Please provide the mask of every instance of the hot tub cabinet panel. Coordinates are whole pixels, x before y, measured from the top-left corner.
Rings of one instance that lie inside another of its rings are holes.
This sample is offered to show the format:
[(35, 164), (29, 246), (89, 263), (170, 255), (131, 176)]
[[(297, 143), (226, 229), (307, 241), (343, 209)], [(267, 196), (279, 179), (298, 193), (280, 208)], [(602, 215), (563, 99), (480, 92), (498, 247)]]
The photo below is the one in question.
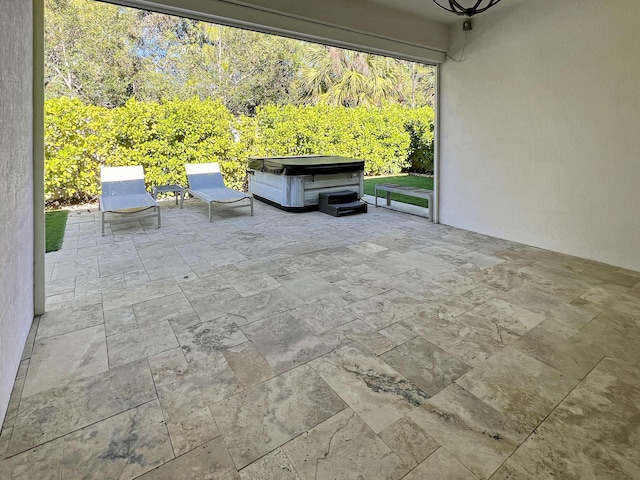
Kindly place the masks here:
[(281, 157), (251, 158), (249, 166), (249, 190), (255, 197), (268, 203), (288, 211), (300, 211), (313, 210), (318, 208), (320, 193), (326, 193), (349, 190), (356, 192), (359, 199), (364, 193), (364, 161), (340, 157), (316, 156), (306, 157)]

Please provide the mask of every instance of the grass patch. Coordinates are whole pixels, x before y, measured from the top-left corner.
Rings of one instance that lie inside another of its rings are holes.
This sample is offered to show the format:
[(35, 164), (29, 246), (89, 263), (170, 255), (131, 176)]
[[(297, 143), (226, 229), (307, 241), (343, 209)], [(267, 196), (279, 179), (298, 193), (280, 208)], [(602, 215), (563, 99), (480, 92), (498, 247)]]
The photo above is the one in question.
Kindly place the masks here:
[[(384, 183), (391, 183), (400, 185), (433, 190), (433, 177), (427, 177), (408, 175), (399, 175), (397, 176), (371, 177), (364, 179), (364, 188), (365, 194), (373, 196), (375, 191), (374, 185)], [(400, 194), (392, 193), (391, 199), (399, 202), (406, 203), (423, 207), (428, 207), (428, 200), (408, 196)], [(379, 196), (384, 202), (386, 197), (386, 192), (381, 192), (383, 196)]]
[(51, 211), (45, 212), (46, 251), (46, 253), (59, 250), (62, 246), (64, 235), (68, 214), (68, 210), (58, 210), (56, 211)]

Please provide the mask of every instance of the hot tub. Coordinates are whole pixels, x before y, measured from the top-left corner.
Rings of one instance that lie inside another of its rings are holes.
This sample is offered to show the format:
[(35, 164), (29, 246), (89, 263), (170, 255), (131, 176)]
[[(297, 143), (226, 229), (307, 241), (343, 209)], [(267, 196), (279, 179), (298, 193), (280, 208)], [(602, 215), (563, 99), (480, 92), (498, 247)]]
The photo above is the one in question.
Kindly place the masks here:
[(254, 157), (249, 159), (249, 191), (258, 199), (287, 211), (297, 212), (302, 211), (317, 210), (319, 202), (319, 194), (348, 190), (356, 192), (360, 199), (364, 193), (364, 161), (336, 156), (313, 155), (313, 156), (265, 157)]

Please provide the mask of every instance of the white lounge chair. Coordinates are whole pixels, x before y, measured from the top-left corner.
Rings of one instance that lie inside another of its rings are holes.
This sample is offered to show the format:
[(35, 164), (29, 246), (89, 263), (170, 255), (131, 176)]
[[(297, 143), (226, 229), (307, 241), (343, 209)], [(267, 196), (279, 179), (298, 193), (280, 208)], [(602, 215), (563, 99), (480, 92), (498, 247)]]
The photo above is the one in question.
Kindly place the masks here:
[(146, 190), (143, 166), (123, 166), (121, 167), (101, 167), (101, 177), (102, 193), (99, 198), (99, 204), (102, 217), (102, 235), (105, 235), (105, 223), (116, 223), (124, 219), (118, 219), (106, 220), (106, 213), (126, 214), (139, 213), (143, 208), (143, 212), (153, 207), (155, 213), (146, 215), (140, 215), (124, 221), (157, 216), (158, 229), (161, 225), (160, 206)]
[(226, 187), (218, 163), (203, 163), (201, 164), (185, 164), (189, 187), (186, 191), (196, 197), (208, 203), (209, 207), (209, 221), (212, 222), (212, 203), (234, 203), (248, 198), (252, 216), (254, 214), (253, 195), (234, 190)]

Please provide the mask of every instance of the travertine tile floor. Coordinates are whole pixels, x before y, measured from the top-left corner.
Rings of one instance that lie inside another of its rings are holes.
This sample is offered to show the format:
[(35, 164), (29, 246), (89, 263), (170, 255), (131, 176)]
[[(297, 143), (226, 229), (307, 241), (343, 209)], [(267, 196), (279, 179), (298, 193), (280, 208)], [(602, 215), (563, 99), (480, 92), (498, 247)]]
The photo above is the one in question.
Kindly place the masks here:
[(165, 202), (161, 230), (150, 223), (123, 225), (101, 238), (98, 214), (85, 210), (71, 213), (63, 250), (47, 255), (47, 313), (33, 324), (0, 438), (0, 479), (401, 479), (640, 479), (640, 273), (617, 268), (429, 223), (423, 218), (371, 207), (368, 214), (336, 219), (318, 212), (291, 215), (258, 202), (254, 218), (244, 209), (221, 212), (209, 224), (205, 204), (189, 199), (182, 211)]

